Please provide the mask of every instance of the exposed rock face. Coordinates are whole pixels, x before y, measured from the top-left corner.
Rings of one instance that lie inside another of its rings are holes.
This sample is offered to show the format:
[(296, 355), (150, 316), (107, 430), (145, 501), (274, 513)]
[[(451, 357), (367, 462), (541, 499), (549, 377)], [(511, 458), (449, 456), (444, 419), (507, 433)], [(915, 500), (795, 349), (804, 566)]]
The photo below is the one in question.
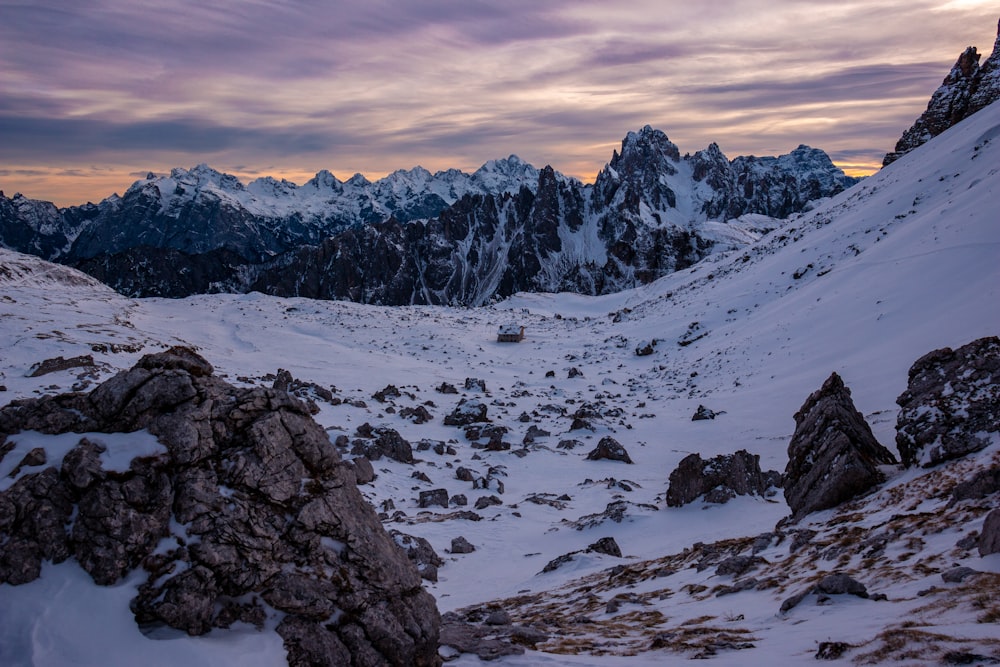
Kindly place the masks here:
[(810, 395), (795, 416), (796, 428), (788, 448), (789, 459), (784, 475), (784, 494), (795, 520), (809, 513), (833, 507), (868, 490), (885, 479), (877, 465), (896, 463), (895, 456), (875, 440), (870, 428), (853, 404), (849, 390), (837, 374), (833, 373), (819, 390)]
[(933, 93), (925, 111), (902, 136), (895, 146), (895, 150), (884, 157), (883, 166), (887, 165), (1000, 98), (1000, 24), (998, 24), (998, 33), (993, 52), (980, 67), (980, 55), (975, 47), (970, 46), (961, 55), (938, 89)]
[(780, 485), (780, 475), (775, 471), (762, 472), (759, 463), (759, 456), (750, 454), (743, 449), (729, 455), (720, 455), (705, 461), (696, 453), (687, 455), (669, 475), (669, 486), (666, 498), (668, 506), (677, 507), (693, 502), (704, 495), (706, 502), (723, 503), (738, 495), (756, 495), (763, 496), (772, 485)]
[(901, 408), (897, 420), (896, 442), (903, 463), (908, 467), (916, 465), (927, 467), (980, 450), (1000, 438), (1000, 337), (985, 337), (954, 350), (945, 348), (933, 351), (917, 360), (910, 368), (907, 389), (896, 399)]
[(267, 613), (264, 603), (286, 615), (277, 629), (285, 641), (291, 665), (437, 665), (438, 614), (433, 598), (420, 587), (420, 574), (382, 528), (375, 513), (358, 492), (352, 466), (342, 462), (323, 429), (311, 419), (305, 405), (280, 390), (236, 388), (213, 376), (210, 364), (188, 349), (177, 348), (142, 358), (132, 370), (118, 374), (90, 392), (16, 401), (0, 410), (0, 435), (4, 439), (27, 429), (48, 433), (131, 433), (146, 429), (164, 446), (165, 452), (133, 459), (126, 472), (104, 470), (100, 456), (104, 445), (85, 438), (56, 465), (24, 472), (0, 497), (0, 581), (17, 584), (37, 578), (43, 558), (57, 563), (73, 556), (98, 584), (111, 585), (136, 568), (143, 567), (149, 576), (130, 605), (140, 628), (168, 625), (196, 635), (242, 620), (261, 625)]

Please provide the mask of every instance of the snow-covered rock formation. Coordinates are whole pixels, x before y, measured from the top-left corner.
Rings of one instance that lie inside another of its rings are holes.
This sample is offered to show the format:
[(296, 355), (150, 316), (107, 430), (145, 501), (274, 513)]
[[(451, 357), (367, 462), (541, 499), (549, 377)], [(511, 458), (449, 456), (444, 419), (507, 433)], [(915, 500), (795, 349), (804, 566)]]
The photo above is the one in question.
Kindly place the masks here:
[(1000, 22), (998, 22), (998, 32), (992, 53), (983, 64), (979, 65), (980, 55), (975, 46), (969, 46), (960, 56), (938, 89), (933, 93), (926, 110), (902, 136), (897, 143), (894, 150), (884, 157), (883, 166), (887, 165), (968, 116), (977, 112), (1000, 98)]

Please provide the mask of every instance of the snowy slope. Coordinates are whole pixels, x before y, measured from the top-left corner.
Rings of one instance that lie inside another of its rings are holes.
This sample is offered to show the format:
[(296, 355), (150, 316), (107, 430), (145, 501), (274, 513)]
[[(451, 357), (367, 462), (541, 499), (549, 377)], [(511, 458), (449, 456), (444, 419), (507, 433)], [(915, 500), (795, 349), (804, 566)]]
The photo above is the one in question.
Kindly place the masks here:
[[(938, 571), (953, 562), (1000, 574), (1000, 559), (955, 555), (954, 542), (978, 526), (982, 514), (969, 510), (919, 535), (915, 565), (895, 543), (876, 567), (856, 559), (807, 562), (789, 558), (787, 544), (767, 544), (761, 573), (784, 578), (779, 588), (715, 597), (712, 587), (729, 581), (713, 570), (696, 571), (694, 545), (770, 532), (789, 511), (783, 500), (740, 497), (723, 506), (665, 508), (666, 477), (686, 453), (706, 456), (746, 449), (761, 456), (762, 468), (784, 470), (793, 414), (833, 370), (842, 376), (878, 439), (892, 450), (897, 398), (913, 360), (933, 349), (1000, 333), (1000, 226), (996, 223), (1000, 171), (1000, 107), (993, 105), (817, 208), (747, 246), (637, 289), (604, 297), (523, 293), (491, 308), (376, 308), (341, 302), (277, 299), (258, 294), (129, 300), (61, 269), (10, 252), (0, 254), (0, 382), (4, 400), (91, 386), (142, 355), (181, 342), (192, 345), (233, 383), (269, 384), (278, 367), (352, 402), (320, 403), (317, 419), (331, 434), (352, 436), (364, 422), (396, 429), (416, 447), (423, 439), (453, 446), (454, 454), (419, 451), (413, 467), (384, 459), (374, 462), (378, 479), (363, 490), (377, 508), (392, 500), (385, 527), (425, 537), (445, 560), (437, 583), (427, 583), (442, 612), (517, 596), (503, 605), (516, 619), (590, 617), (539, 648), (580, 656), (531, 650), (500, 665), (662, 664), (671, 658), (693, 657), (698, 651), (694, 630), (755, 648), (717, 650), (717, 664), (812, 664), (818, 641), (837, 640), (862, 645), (853, 656), (871, 654), (913, 618), (929, 631), (955, 638), (957, 647), (989, 652), (996, 624), (978, 622), (968, 585), (943, 589), (938, 598), (917, 594), (942, 582)], [(79, 647), (106, 646), (105, 664), (219, 664), (221, 643), (232, 649), (242, 665), (272, 664), (281, 646), (253, 631), (155, 642), (141, 636), (121, 607), (135, 581), (125, 581), (116, 589), (92, 591), (75, 564), (47, 567), (40, 581), (0, 591), (0, 663), (59, 665)], [(807, 518), (819, 538), (834, 541), (846, 525), (872, 531), (913, 508), (945, 517), (945, 502), (927, 499), (928, 489), (982, 466), (996, 464), (999, 444), (953, 467), (893, 474), (885, 489), (852, 506), (852, 520), (831, 510)], [(889, 600), (809, 605), (784, 618), (777, 608), (817, 573), (849, 566), (872, 592), (885, 592)], [(442, 424), (463, 395), (486, 403), (493, 422), (508, 427), (512, 452), (474, 449), (460, 429)], [(612, 535), (624, 557), (584, 553), (557, 570), (540, 575), (547, 562)], [(604, 435), (615, 437), (637, 464), (587, 461), (585, 456)], [(469, 508), (419, 509), (418, 491), (445, 487), (450, 495), (466, 494)], [(27, 377), (42, 359), (92, 355), (95, 366)], [(481, 522), (449, 517), (456, 509), (470, 509), (477, 499), (495, 495), (503, 503), (479, 511)], [(596, 414), (593, 431), (571, 431), (569, 415), (588, 403)], [(517, 345), (494, 342), (498, 325), (520, 323), (527, 338)], [(400, 408), (425, 405), (435, 418), (425, 425), (399, 417)], [(551, 435), (523, 448), (524, 415)], [(491, 479), (487, 490), (455, 478), (459, 465)], [(610, 581), (607, 568), (624, 564), (637, 574), (634, 581)], [(689, 420), (699, 403), (726, 414), (700, 423)], [(449, 554), (452, 537), (464, 536), (477, 550), (468, 554)], [(392, 402), (380, 403), (372, 395), (391, 383), (404, 393)], [(626, 501), (623, 521), (600, 517), (612, 501)], [(651, 648), (655, 633), (671, 633), (680, 649)], [(618, 613), (605, 611), (611, 596), (636, 594)], [(465, 378), (483, 378), (488, 392), (462, 388)], [(654, 355), (638, 357), (633, 350), (656, 339)], [(459, 396), (436, 392), (443, 381), (459, 387)], [(579, 439), (576, 449), (558, 449), (560, 440)], [(478, 658), (463, 655), (457, 664), (478, 664)]]

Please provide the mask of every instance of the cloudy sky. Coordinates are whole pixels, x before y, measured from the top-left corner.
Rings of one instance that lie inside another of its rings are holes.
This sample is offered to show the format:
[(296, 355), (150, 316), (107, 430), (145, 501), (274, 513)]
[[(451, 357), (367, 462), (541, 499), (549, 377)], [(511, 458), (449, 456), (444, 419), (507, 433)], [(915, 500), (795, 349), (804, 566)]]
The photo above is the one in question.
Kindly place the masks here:
[(664, 131), (686, 153), (716, 142), (730, 158), (743, 154), (777, 155), (804, 143), (824, 149), (844, 168), (872, 171), (918, 114), (965, 46), (976, 45), (986, 58), (992, 49), (1000, 13), (995, 1), (847, 0), (353, 0), (0, 0), (0, 189), (69, 206), (120, 192), (147, 172), (206, 163), (244, 179), (266, 174), (301, 183), (323, 168), (344, 179), (359, 171), (372, 178), (419, 164), (431, 170), (456, 167), (470, 172), (487, 160), (513, 154), (590, 182), (628, 131), (650, 124)]

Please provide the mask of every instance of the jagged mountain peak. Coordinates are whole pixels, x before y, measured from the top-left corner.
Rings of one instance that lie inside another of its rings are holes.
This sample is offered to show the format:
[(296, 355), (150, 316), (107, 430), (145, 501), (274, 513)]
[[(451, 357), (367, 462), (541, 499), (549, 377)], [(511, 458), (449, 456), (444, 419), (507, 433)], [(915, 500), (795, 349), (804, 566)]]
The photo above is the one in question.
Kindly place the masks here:
[(998, 31), (993, 50), (989, 58), (980, 66), (980, 55), (975, 46), (968, 46), (960, 55), (946, 77), (932, 95), (926, 109), (910, 128), (905, 131), (891, 152), (885, 155), (882, 166), (886, 166), (969, 116), (979, 111), (1000, 98), (1000, 22), (998, 22)]
[(354, 187), (363, 187), (371, 185), (371, 181), (359, 172), (350, 177), (344, 184)]
[(304, 185), (317, 190), (339, 190), (342, 182), (328, 170), (324, 169), (317, 172), (315, 176)]
[(678, 147), (670, 141), (666, 133), (647, 124), (638, 131), (630, 131), (622, 141), (620, 153), (617, 154), (619, 163), (633, 163), (638, 160), (657, 161), (665, 158), (676, 163), (681, 159)]

